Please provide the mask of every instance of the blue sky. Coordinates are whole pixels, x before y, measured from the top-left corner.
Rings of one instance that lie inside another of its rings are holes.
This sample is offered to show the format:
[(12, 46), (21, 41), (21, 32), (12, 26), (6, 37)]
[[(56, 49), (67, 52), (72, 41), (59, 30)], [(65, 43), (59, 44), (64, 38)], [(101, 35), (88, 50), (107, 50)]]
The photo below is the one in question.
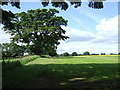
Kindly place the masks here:
[[(84, 53), (82, 52), (88, 51), (91, 53), (117, 53), (118, 51), (118, 12), (118, 3), (116, 2), (104, 2), (104, 8), (102, 9), (93, 9), (88, 7), (88, 2), (83, 2), (81, 7), (77, 8), (75, 8), (72, 6), (71, 6), (65, 11), (58, 8), (56, 8), (60, 13), (56, 15), (61, 16), (63, 16), (64, 19), (68, 20), (68, 26), (66, 27), (61, 27), (66, 30), (66, 36), (67, 34), (70, 38), (69, 39), (65, 41), (61, 41), (61, 43), (58, 47), (57, 52), (60, 53), (67, 52), (71, 53), (75, 51), (79, 53)], [(22, 2), (21, 5), (21, 9), (17, 9), (13, 7), (9, 6), (3, 6), (2, 8), (7, 10), (11, 10), (12, 12), (17, 13), (31, 9), (36, 9), (41, 8), (39, 9), (46, 8), (55, 8), (49, 5), (48, 7), (44, 7), (38, 2)], [(2, 39), (0, 43), (7, 42), (9, 42), (9, 39), (10, 35), (6, 34), (1, 30), (0, 29)]]

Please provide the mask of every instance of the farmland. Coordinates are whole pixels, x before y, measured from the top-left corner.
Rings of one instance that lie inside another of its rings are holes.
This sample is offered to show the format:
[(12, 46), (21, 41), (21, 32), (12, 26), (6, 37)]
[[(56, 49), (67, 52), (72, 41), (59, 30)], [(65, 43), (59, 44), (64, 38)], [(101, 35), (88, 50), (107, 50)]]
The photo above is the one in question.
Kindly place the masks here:
[[(57, 57), (42, 58), (37, 56), (34, 56), (34, 61), (29, 58), (33, 58), (33, 56), (29, 57), (24, 57), (23, 59), (14, 60), (9, 62), (9, 67), (17, 61), (18, 62), (16, 67), (14, 69), (12, 68), (11, 70), (3, 72), (3, 88), (95, 88), (97, 89), (102, 88), (107, 89), (118, 88), (119, 86), (119, 78), (120, 78), (118, 70), (118, 56), (112, 55), (107, 56), (103, 55), (104, 56), (85, 56)], [(24, 59), (25, 61), (27, 60), (27, 63), (23, 63)], [(27, 59), (25, 58), (28, 58), (28, 61)], [(8, 60), (5, 61), (8, 62)], [(4, 70), (4, 65), (3, 68)]]

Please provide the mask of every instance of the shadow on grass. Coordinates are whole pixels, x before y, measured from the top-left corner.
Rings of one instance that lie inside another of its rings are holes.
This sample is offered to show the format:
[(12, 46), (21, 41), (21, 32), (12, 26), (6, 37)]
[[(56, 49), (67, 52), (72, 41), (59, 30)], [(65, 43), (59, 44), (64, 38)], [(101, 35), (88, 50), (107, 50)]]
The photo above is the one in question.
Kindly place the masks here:
[(6, 62), (2, 62), (2, 72), (4, 73), (8, 71), (11, 71), (18, 67), (23, 66), (20, 61), (8, 61)]
[(98, 88), (96, 89), (102, 88), (106, 89), (111, 88), (119, 88), (119, 75), (120, 73), (118, 71), (118, 64), (48, 64), (44, 65), (40, 64), (35, 64), (31, 65), (28, 65), (17, 68), (14, 70), (9, 72), (3, 73), (3, 88)]

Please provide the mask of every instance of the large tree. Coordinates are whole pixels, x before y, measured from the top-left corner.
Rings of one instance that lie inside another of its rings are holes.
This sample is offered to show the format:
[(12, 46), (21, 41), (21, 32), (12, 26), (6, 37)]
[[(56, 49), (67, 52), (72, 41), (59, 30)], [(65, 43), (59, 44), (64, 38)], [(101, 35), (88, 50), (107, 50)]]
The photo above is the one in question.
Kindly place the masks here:
[(36, 10), (28, 10), (26, 14), (26, 12), (23, 12), (15, 14), (15, 18), (12, 18), (11, 21), (13, 25), (13, 28), (4, 28), (4, 30), (8, 33), (10, 33), (13, 37), (11, 38), (13, 42), (17, 43), (22, 42), (22, 43), (26, 43), (30, 50), (31, 51), (35, 54), (39, 55), (44, 54), (49, 54), (54, 52), (55, 53), (58, 45), (60, 44), (60, 40), (64, 40), (68, 38), (69, 37), (65, 36), (64, 35), (66, 31), (61, 28), (61, 26), (66, 26), (67, 24), (67, 20), (64, 19), (60, 16), (55, 16), (57, 15), (55, 14), (60, 12), (54, 9), (48, 9), (50, 10), (44, 9), (38, 9)]

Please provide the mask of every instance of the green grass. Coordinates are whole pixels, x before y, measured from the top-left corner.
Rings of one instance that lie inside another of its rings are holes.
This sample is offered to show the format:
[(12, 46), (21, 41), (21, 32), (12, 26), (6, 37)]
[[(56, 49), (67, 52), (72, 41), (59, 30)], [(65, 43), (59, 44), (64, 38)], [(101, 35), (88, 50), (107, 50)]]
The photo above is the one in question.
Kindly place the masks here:
[(26, 88), (37, 88), (35, 87), (42, 88), (98, 88), (96, 89), (101, 88), (108, 89), (117, 88), (119, 87), (118, 83), (120, 84), (118, 80), (119, 80), (120, 77), (119, 76), (120, 73), (118, 71), (118, 57), (116, 56), (87, 56), (85, 57), (63, 57), (45, 58), (37, 58), (33, 61), (31, 61), (11, 71), (6, 71), (8, 72), (3, 73), (3, 88), (21, 88), (19, 87)]
[(92, 57), (94, 56), (89, 56), (87, 57), (62, 57), (56, 58), (58, 57), (54, 58), (43, 58), (41, 59), (39, 58), (34, 61), (27, 64), (27, 65), (34, 64), (105, 64), (103, 63), (107, 64), (118, 63), (118, 57), (112, 57), (108, 56), (98, 57), (99, 56), (95, 57), (96, 56)]
[(39, 56), (35, 55), (33, 56), (27, 56), (22, 58), (12, 59), (6, 59), (5, 62), (2, 62), (2, 71), (5, 72), (13, 70), (17, 67), (22, 66), (27, 63), (36, 59), (37, 58), (39, 58)]

